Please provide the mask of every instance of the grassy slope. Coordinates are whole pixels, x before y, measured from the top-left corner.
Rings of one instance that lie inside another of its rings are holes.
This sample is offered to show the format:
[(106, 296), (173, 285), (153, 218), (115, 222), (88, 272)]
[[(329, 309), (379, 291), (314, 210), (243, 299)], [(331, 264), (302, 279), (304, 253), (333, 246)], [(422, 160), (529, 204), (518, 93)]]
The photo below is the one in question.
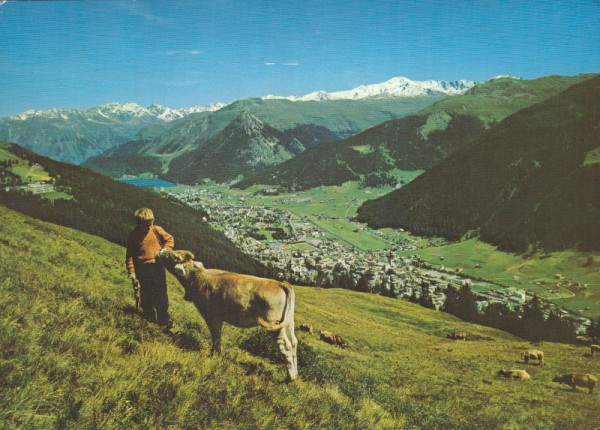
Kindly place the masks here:
[[(554, 373), (578, 370), (600, 374), (600, 359), (588, 357), (584, 348), (548, 343), (540, 346), (546, 351), (548, 364), (544, 367), (516, 363), (519, 352), (529, 343), (502, 332), (461, 322), (453, 317), (397, 300), (346, 291), (297, 287), (297, 323), (312, 323), (318, 329), (330, 329), (343, 335), (351, 346), (347, 351), (331, 347), (304, 333), (299, 333), (301, 382), (285, 385), (283, 365), (247, 352), (264, 350), (266, 336), (256, 330), (243, 331), (227, 326), (224, 333), (224, 356), (208, 357), (207, 329), (192, 306), (182, 300), (182, 290), (170, 276), (169, 285), (176, 336), (170, 339), (132, 313), (131, 289), (121, 271), (123, 248), (95, 237), (29, 218), (0, 206), (0, 261), (0, 421), (5, 428), (257, 428), (419, 428), (436, 429), (591, 428), (599, 422), (598, 394), (573, 393), (550, 382)], [(493, 376), (499, 368), (526, 368), (534, 379), (526, 384), (498, 379)], [(446, 332), (458, 329), (470, 332), (471, 341), (454, 343), (443, 338)]]
[(68, 187), (74, 199), (67, 201), (57, 201), (53, 203), (30, 196), (24, 196), (14, 193), (6, 193), (0, 187), (0, 202), (6, 206), (43, 220), (70, 227), (100, 236), (117, 244), (124, 245), (128, 234), (134, 226), (133, 214), (139, 207), (150, 207), (154, 211), (158, 225), (168, 225), (179, 246), (186, 247), (200, 255), (200, 248), (208, 267), (214, 266), (217, 262), (226, 261), (230, 270), (244, 270), (258, 274), (268, 273), (263, 266), (239, 251), (223, 233), (215, 231), (200, 219), (206, 214), (167, 199), (154, 192), (118, 182), (80, 167), (58, 162), (33, 153), (13, 144), (0, 142), (0, 149), (19, 157), (25, 161), (41, 164), (51, 177), (57, 178), (57, 185)]

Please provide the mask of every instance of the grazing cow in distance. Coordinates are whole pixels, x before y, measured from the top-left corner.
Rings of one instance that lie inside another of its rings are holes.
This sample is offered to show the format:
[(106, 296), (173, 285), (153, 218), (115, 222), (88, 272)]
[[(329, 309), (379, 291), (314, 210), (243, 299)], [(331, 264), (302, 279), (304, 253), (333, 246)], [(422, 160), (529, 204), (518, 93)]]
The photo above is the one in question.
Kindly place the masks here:
[(297, 341), (294, 331), (294, 318), (295, 294), (292, 286), (286, 282), (212, 269), (205, 269), (201, 263), (194, 261), (194, 255), (188, 251), (162, 249), (156, 257), (179, 281), (185, 289), (185, 295), (188, 300), (192, 301), (204, 319), (210, 331), (212, 340), (212, 352), (220, 353), (223, 321), (242, 329), (258, 326), (272, 332), (278, 332), (277, 342), (280, 350), (286, 358), (289, 379), (294, 380), (297, 376)]
[(596, 342), (600, 342), (600, 340), (599, 340), (592, 336), (577, 336), (575, 339), (575, 343), (578, 345), (582, 345), (589, 346), (594, 343)]
[(599, 379), (594, 375), (582, 373), (569, 373), (554, 377), (553, 382), (563, 383), (567, 385), (571, 386), (573, 391), (577, 391), (576, 387), (579, 386), (584, 388), (588, 388), (590, 394), (592, 393), (595, 386)]
[(590, 345), (591, 353), (592, 358), (594, 356), (594, 352), (596, 351), (600, 352), (600, 345), (595, 344), (591, 344), (593, 345)]
[(538, 360), (539, 364), (540, 365), (544, 365), (544, 352), (540, 350), (528, 350), (526, 351), (521, 353), (521, 357), (527, 365), (529, 361), (530, 360)]
[(298, 326), (298, 330), (308, 332), (311, 336), (313, 333), (313, 329), (312, 325), (306, 324), (302, 324)]
[(447, 334), (447, 336), (448, 339), (457, 340), (465, 340), (466, 342), (467, 334), (468, 333), (462, 332), (454, 332)]
[(341, 348), (347, 348), (348, 346), (345, 342), (340, 335), (334, 333), (329, 331), (321, 331), (320, 334), (320, 339), (327, 343), (337, 346)]
[(515, 369), (513, 370), (499, 370), (498, 372), (498, 376), (502, 376), (503, 377), (518, 380), (527, 380), (531, 379), (531, 376), (525, 370)]

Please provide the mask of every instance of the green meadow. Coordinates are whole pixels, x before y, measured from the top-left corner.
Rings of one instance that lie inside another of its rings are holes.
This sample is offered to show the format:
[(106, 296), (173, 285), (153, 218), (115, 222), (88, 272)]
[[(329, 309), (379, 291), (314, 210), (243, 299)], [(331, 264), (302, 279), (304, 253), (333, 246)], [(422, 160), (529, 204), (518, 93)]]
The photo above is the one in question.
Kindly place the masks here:
[(519, 288), (577, 312), (582, 315), (593, 317), (600, 315), (600, 254), (596, 252), (586, 252), (564, 251), (547, 254), (540, 253), (529, 256), (525, 256), (499, 251), (495, 247), (475, 239), (471, 239), (460, 242), (417, 250), (420, 256), (425, 261), (451, 268), (459, 268), (467, 275), (492, 281), (508, 286)]
[[(574, 392), (551, 381), (556, 373), (582, 371), (600, 375), (600, 357), (591, 357), (587, 348), (551, 343), (534, 345), (546, 352), (547, 366), (527, 365), (520, 361), (520, 351), (533, 346), (528, 342), (498, 330), (462, 322), (452, 316), (398, 300), (344, 290), (297, 287), (296, 322), (312, 324), (316, 331), (330, 330), (342, 335), (350, 347), (343, 350), (319, 341), (318, 334), (298, 333), (300, 381), (285, 383), (285, 370), (270, 336), (258, 329), (242, 330), (225, 326), (223, 356), (209, 356), (208, 330), (194, 307), (183, 299), (183, 289), (169, 276), (170, 310), (175, 323), (173, 336), (165, 335), (139, 317), (133, 306), (132, 290), (122, 267), (125, 249), (96, 237), (29, 218), (0, 206), (0, 260), (0, 424), (7, 429), (59, 428), (64, 429), (120, 428), (235, 429), (530, 429), (592, 429), (600, 420), (598, 393)], [(495, 376), (499, 369), (526, 368), (533, 380), (522, 382), (501, 379)], [(466, 343), (446, 340), (445, 333), (457, 330), (469, 332)]]

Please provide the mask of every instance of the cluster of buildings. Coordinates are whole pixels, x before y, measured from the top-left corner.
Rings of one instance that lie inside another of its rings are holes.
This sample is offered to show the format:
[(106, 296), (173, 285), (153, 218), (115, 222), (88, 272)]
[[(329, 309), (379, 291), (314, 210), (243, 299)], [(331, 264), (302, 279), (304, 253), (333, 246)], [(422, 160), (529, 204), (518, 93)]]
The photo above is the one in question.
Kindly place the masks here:
[[(324, 231), (305, 217), (299, 217), (288, 211), (249, 204), (242, 196), (235, 204), (222, 201), (222, 195), (206, 189), (190, 189), (180, 193), (172, 193), (171, 196), (193, 207), (207, 212), (214, 227), (221, 230), (243, 251), (270, 268), (278, 277), (299, 285), (311, 285), (323, 287), (337, 287), (409, 297), (416, 289), (419, 294), (424, 286), (430, 290), (434, 303), (443, 304), (443, 290), (449, 282), (455, 283), (464, 281), (458, 276), (428, 268), (422, 267), (424, 263), (415, 255), (408, 257), (400, 256), (396, 251), (404, 248), (400, 245), (390, 249), (362, 251), (336, 239), (328, 238)], [(257, 231), (271, 231), (271, 238), (262, 239), (257, 235)], [(414, 245), (407, 245), (406, 249), (414, 249)]]
[[(448, 285), (471, 285), (475, 282), (454, 270), (432, 265), (421, 260), (418, 255), (400, 256), (397, 250), (416, 249), (413, 245), (396, 244), (390, 249), (363, 251), (342, 241), (330, 238), (325, 232), (306, 217), (300, 217), (288, 211), (250, 204), (245, 198), (239, 197), (235, 203), (225, 202), (222, 194), (206, 189), (190, 189), (180, 193), (171, 193), (171, 196), (195, 208), (202, 209), (209, 214), (211, 224), (219, 229), (243, 251), (270, 268), (277, 277), (298, 285), (345, 288), (407, 298), (415, 294), (419, 296), (426, 288), (436, 308), (441, 308), (445, 300), (444, 291)], [(513, 308), (523, 305), (528, 300), (525, 290), (501, 287), (482, 281), (476, 281), (477, 285), (483, 287), (477, 292), (478, 300), (477, 304), (480, 311), (492, 303), (501, 302)], [(270, 237), (256, 235), (257, 231), (271, 231)], [(589, 322), (579, 318), (584, 325)]]

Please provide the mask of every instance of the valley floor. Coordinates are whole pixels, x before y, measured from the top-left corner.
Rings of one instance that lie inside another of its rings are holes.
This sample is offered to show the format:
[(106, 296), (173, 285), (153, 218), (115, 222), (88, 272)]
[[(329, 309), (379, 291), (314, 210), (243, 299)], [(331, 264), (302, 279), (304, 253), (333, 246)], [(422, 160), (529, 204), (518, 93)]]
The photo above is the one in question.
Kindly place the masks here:
[[(359, 188), (358, 182), (348, 182), (342, 186), (322, 187), (301, 192), (279, 193), (268, 187), (258, 186), (242, 191), (219, 185), (197, 187), (179, 186), (163, 190), (190, 205), (213, 211), (213, 225), (224, 230), (231, 239), (250, 254), (266, 263), (275, 251), (282, 271), (286, 271), (288, 266), (295, 267), (294, 273), (307, 273), (303, 258), (316, 252), (333, 260), (352, 261), (355, 254), (358, 259), (373, 259), (381, 263), (379, 270), (387, 270), (385, 263), (389, 261), (416, 257), (437, 267), (445, 278), (457, 276), (464, 281), (470, 277), (474, 292), (486, 292), (496, 289), (501, 297), (510, 297), (512, 293), (505, 294), (508, 287), (549, 301), (569, 312), (583, 324), (600, 315), (600, 253), (567, 251), (527, 256), (505, 253), (476, 239), (471, 239), (456, 243), (448, 243), (444, 240), (419, 238), (402, 231), (390, 229), (374, 230), (352, 220), (363, 201), (385, 195), (391, 188)], [(269, 226), (296, 226), (294, 233), (303, 233), (299, 240), (297, 234), (287, 236), (287, 241), (273, 239), (268, 230)], [(255, 231), (265, 235), (263, 241), (248, 243), (245, 239)], [(396, 286), (396, 293), (409, 296), (412, 291)], [(262, 207), (273, 211), (271, 219), (265, 217)], [(326, 252), (318, 249), (328, 243), (339, 244), (328, 246)], [(308, 279), (307, 284), (314, 284), (314, 277)], [(303, 257), (294, 261), (293, 253)]]

